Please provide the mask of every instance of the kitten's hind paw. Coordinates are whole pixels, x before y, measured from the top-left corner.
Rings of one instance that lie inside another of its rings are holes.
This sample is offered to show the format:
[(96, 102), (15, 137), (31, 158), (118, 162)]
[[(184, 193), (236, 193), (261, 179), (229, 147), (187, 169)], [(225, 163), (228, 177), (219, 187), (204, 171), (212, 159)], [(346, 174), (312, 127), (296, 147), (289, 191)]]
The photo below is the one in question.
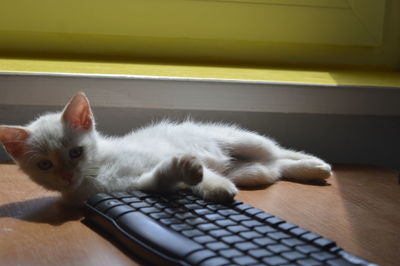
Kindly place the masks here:
[(202, 181), (203, 177), (203, 167), (200, 161), (200, 160), (193, 156), (187, 155), (177, 158), (177, 166), (180, 170), (182, 174), (182, 181), (186, 184), (192, 186), (196, 185)]
[(305, 167), (308, 170), (310, 179), (319, 180), (324, 180), (330, 177), (332, 173), (332, 170), (330, 165), (326, 163), (321, 160), (317, 160), (311, 159), (310, 160), (306, 160)]
[(330, 165), (321, 160), (316, 158), (299, 160), (296, 161), (290, 160), (286, 162), (282, 165), (283, 173), (284, 178), (302, 181), (306, 181), (325, 180), (331, 176), (331, 170), (332, 170)]

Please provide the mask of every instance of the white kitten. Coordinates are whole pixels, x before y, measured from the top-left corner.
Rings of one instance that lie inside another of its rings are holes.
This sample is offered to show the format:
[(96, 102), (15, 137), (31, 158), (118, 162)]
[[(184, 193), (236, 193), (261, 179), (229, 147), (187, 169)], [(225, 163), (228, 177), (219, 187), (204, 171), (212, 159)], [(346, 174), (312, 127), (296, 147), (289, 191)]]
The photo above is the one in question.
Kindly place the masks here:
[(13, 126), (0, 126), (0, 140), (9, 154), (24, 172), (35, 182), (50, 190), (60, 191), (67, 201), (80, 204), (87, 197), (98, 192), (127, 191), (136, 189), (148, 191), (166, 192), (185, 187), (192, 189), (195, 193), (208, 200), (222, 201), (231, 200), (238, 192), (235, 184), (241, 186), (252, 186), (269, 185), (281, 178), (297, 179), (301, 181), (322, 180), (330, 176), (331, 168), (327, 163), (311, 155), (282, 148), (273, 141), (267, 138), (231, 125), (197, 123), (190, 121), (179, 123), (173, 123), (166, 121), (135, 131), (123, 137), (105, 137), (95, 130), (94, 119), (87, 99), (83, 93), (77, 93), (61, 112), (43, 115), (25, 127)]

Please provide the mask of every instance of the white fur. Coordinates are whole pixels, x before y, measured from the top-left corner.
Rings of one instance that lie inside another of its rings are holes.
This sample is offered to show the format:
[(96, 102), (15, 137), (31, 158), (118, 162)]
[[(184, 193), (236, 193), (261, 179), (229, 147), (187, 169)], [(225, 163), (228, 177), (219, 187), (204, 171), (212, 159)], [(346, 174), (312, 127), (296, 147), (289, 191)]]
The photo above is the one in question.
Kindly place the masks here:
[[(206, 123), (197, 123), (189, 120), (181, 123), (165, 121), (140, 129), (122, 137), (105, 137), (94, 129), (88, 132), (76, 132), (63, 124), (60, 113), (43, 115), (27, 126), (30, 136), (28, 144), (31, 149), (27, 152), (24, 160), (19, 163), (22, 169), (36, 182), (50, 189), (61, 191), (69, 201), (80, 202), (90, 195), (100, 192), (125, 191), (136, 189), (151, 191), (171, 191), (181, 186), (190, 187), (196, 193), (206, 199), (221, 201), (232, 199), (238, 191), (234, 183), (241, 186), (249, 186), (268, 185), (283, 177), (301, 180), (326, 179), (330, 174), (330, 166), (314, 156), (281, 148), (273, 141), (267, 138), (231, 125)], [(74, 183), (69, 185), (59, 178), (56, 172), (45, 173), (34, 165), (42, 157), (54, 161), (55, 167), (69, 167), (66, 151), (74, 146), (83, 146), (85, 154), (74, 167)]]
[[(235, 185), (246, 186), (268, 185), (284, 177), (299, 180), (323, 180), (330, 176), (331, 167), (320, 159), (304, 153), (284, 149), (270, 139), (232, 125), (187, 121), (180, 123), (163, 121), (135, 131), (122, 137), (106, 137), (96, 131), (94, 125), (92, 130), (86, 132), (74, 130), (65, 125), (61, 117), (62, 113), (54, 113), (41, 116), (26, 127), (30, 135), (27, 143), (29, 148), (22, 161), (17, 162), (23, 170), (36, 182), (49, 189), (60, 191), (68, 201), (79, 203), (89, 196), (98, 192), (127, 191), (135, 189), (150, 191), (172, 191), (181, 187), (191, 188), (194, 192), (206, 199), (221, 201), (232, 199), (238, 191)], [(71, 162), (68, 156), (68, 149), (78, 146), (84, 146), (84, 156), (77, 161)], [(68, 184), (58, 176), (58, 172), (65, 168), (72, 169), (74, 176), (74, 184)], [(44, 171), (37, 168), (36, 163), (44, 158), (52, 160), (54, 164), (54, 169)]]

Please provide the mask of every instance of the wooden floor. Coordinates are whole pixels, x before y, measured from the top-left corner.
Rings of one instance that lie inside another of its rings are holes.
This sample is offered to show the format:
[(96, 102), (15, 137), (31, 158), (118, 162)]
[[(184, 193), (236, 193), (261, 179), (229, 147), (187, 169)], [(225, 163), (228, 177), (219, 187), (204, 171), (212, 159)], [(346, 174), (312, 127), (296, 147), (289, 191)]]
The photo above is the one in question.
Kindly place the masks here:
[[(328, 185), (320, 186), (282, 181), (265, 189), (248, 191), (242, 190), (237, 198), (282, 218), (334, 240), (344, 249), (360, 257), (381, 265), (400, 265), (400, 185), (398, 179), (399, 173), (395, 171), (363, 166), (342, 166), (334, 166), (334, 175), (328, 179)], [(0, 164), (0, 265), (115, 265), (139, 265), (138, 260), (122, 252), (114, 245), (83, 224), (79, 212), (59, 207), (57, 194), (46, 191), (33, 183), (12, 164)]]

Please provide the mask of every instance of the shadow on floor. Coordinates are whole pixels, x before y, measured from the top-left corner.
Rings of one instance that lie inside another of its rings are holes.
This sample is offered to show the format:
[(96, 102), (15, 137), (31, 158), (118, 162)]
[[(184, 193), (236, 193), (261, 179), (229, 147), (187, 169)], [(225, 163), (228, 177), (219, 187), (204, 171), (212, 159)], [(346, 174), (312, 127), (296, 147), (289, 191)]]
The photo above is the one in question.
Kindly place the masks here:
[(36, 198), (34, 199), (6, 204), (0, 206), (0, 218), (6, 217), (10, 217), (31, 222), (40, 223), (47, 223), (53, 225), (60, 225), (66, 222), (74, 220), (79, 220), (83, 215), (82, 209), (70, 207), (63, 204), (60, 197), (53, 196), (49, 197)]

